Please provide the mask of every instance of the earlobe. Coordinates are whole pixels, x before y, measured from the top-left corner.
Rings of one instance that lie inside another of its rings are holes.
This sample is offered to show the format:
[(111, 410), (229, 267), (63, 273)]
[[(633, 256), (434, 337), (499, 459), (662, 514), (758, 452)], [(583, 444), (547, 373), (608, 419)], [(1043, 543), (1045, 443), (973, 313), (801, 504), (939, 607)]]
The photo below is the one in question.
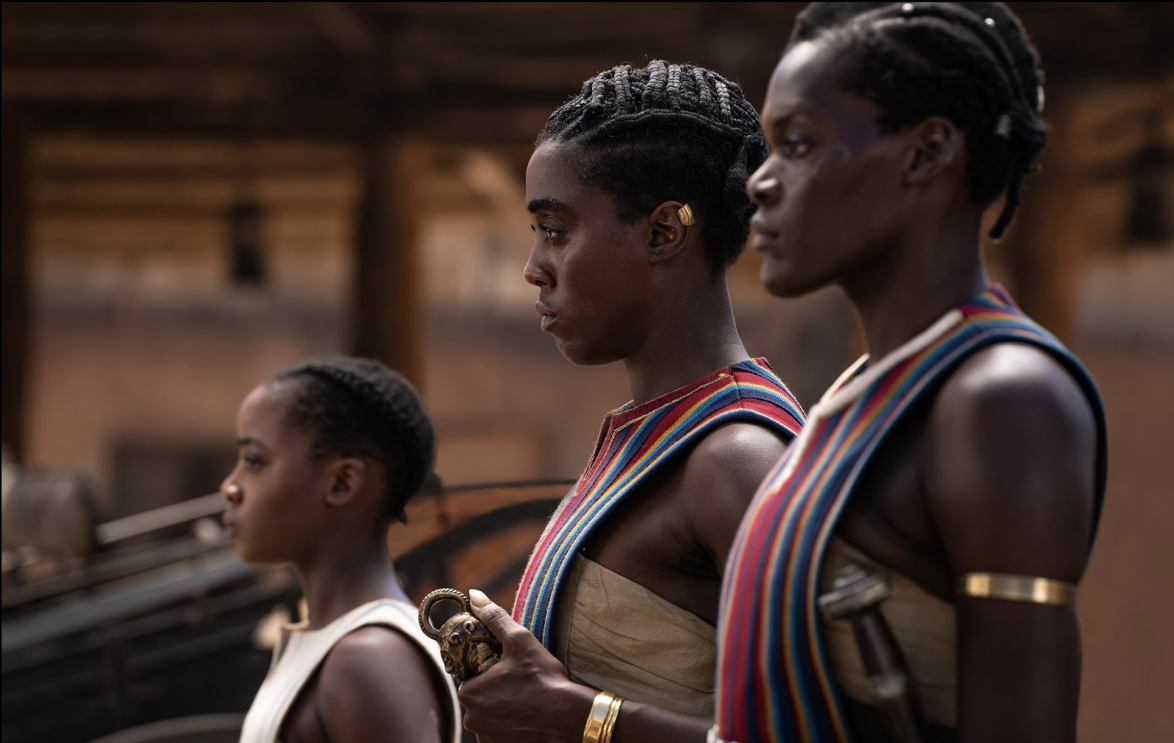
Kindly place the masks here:
[(335, 462), (330, 473), (330, 484), (326, 497), (327, 504), (331, 506), (341, 506), (351, 501), (361, 491), (367, 476), (367, 467), (365, 462), (358, 458), (347, 458)]
[(689, 225), (695, 221), (694, 214), (691, 208), (687, 210), (682, 202), (670, 201), (659, 205), (649, 217), (650, 231), (648, 250), (650, 263), (659, 263), (679, 253), (685, 246), (688, 237)]
[(951, 121), (940, 117), (931, 117), (910, 130), (907, 140), (911, 145), (907, 163), (905, 178), (907, 185), (921, 185), (931, 181), (955, 163), (961, 153), (964, 138)]

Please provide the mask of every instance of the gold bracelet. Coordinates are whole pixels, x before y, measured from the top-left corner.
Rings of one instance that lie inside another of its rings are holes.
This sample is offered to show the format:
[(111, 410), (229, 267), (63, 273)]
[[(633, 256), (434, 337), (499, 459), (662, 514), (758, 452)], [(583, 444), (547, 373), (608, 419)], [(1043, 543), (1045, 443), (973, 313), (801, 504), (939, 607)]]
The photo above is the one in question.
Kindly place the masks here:
[(976, 572), (960, 575), (958, 582), (958, 594), (965, 597), (998, 599), (1058, 606), (1072, 606), (1075, 602), (1076, 586), (1070, 583), (1041, 577), (1005, 574)]
[(609, 692), (601, 691), (595, 697), (583, 734), (582, 743), (602, 743), (604, 727), (611, 714), (611, 705), (617, 697)]
[(618, 719), (620, 708), (624, 700), (622, 697), (614, 696), (611, 701), (608, 711), (608, 715), (600, 735), (599, 743), (610, 743), (614, 728)]

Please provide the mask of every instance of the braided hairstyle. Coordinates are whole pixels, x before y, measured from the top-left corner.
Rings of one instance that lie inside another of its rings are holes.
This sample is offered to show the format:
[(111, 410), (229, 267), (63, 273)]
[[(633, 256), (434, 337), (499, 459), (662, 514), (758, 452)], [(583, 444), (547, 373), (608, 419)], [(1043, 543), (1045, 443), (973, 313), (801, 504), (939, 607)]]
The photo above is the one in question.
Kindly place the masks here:
[(344, 357), (331, 357), (307, 361), (275, 373), (270, 382), (284, 385), (290, 382), (286, 425), (313, 430), (312, 458), (367, 456), (382, 465), (386, 473), (385, 494), (380, 504), (377, 527), (385, 527), (393, 520), (404, 520), (404, 506), (423, 487), (433, 467), (436, 447), (433, 426), (418, 394), (402, 376), (374, 360)]
[(985, 207), (1005, 192), (1006, 202), (989, 235), (1001, 239), (1018, 206), (1023, 177), (1035, 170), (1035, 161), (1046, 144), (1047, 129), (1040, 117), (1043, 104), (1043, 77), (1038, 53), (1018, 19), (1001, 3), (978, 2), (854, 3), (813, 3), (797, 17), (790, 45), (826, 36), (843, 40), (852, 57), (841, 80), (843, 89), (873, 102), (879, 107), (878, 125), (882, 132), (893, 133), (933, 116), (944, 116), (966, 135), (969, 191), (972, 199)]
[(561, 106), (549, 118), (535, 145), (554, 140), (578, 145), (587, 155), (583, 176), (588, 182), (617, 197), (620, 217), (631, 223), (648, 215), (662, 202), (674, 200), (691, 205), (702, 233), (705, 255), (717, 276), (737, 259), (746, 244), (753, 207), (744, 190), (748, 177), (766, 159), (767, 147), (755, 108), (746, 100), (738, 85), (709, 70), (688, 64), (678, 65), (656, 60), (643, 69), (621, 64), (584, 82), (581, 92)]

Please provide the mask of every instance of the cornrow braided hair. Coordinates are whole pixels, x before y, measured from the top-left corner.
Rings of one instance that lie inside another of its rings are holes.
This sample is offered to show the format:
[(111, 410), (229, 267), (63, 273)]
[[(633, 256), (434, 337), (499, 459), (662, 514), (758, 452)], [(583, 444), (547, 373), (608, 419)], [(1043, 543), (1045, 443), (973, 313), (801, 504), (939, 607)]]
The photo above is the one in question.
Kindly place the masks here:
[(756, 110), (745, 98), (739, 86), (712, 71), (688, 64), (678, 65), (655, 60), (642, 69), (621, 64), (584, 82), (581, 92), (552, 113), (535, 144), (554, 141), (576, 144), (587, 155), (583, 175), (588, 182), (615, 196), (621, 216), (631, 222), (649, 215), (659, 204), (673, 199), (691, 205), (702, 233), (705, 254), (716, 276), (734, 262), (745, 247), (754, 206), (745, 193), (746, 179), (766, 159), (767, 147)]
[(402, 376), (374, 360), (345, 357), (331, 357), (307, 361), (275, 373), (270, 382), (289, 386), (286, 425), (313, 430), (312, 454), (314, 458), (362, 456), (372, 458), (383, 466), (386, 474), (386, 486), (376, 525), (383, 528), (393, 520), (404, 520), (404, 506), (423, 487), (434, 465), (436, 446), (432, 423), (417, 392)]
[(1018, 19), (1003, 3), (973, 2), (950, 3), (918, 2), (914, 3), (813, 3), (799, 15), (789, 44), (793, 44), (827, 36), (844, 43), (853, 56), (842, 77), (842, 88), (876, 103), (880, 109), (878, 125), (884, 133), (899, 131), (935, 115), (950, 119), (966, 136), (970, 198), (985, 206), (1006, 192), (1005, 204), (989, 235), (1001, 239), (1018, 206), (1023, 178), (1036, 169), (1035, 162), (1046, 144), (1047, 129), (1040, 116), (1043, 104), (1043, 78), (1038, 53)]

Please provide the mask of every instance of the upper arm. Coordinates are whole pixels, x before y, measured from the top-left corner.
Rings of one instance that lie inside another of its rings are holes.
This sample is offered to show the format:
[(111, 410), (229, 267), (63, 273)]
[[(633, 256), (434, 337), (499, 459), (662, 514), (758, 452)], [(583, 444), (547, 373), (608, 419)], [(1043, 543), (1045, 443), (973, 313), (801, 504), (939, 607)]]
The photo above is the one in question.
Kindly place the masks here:
[[(930, 421), (925, 487), (930, 508), (953, 573), (986, 572), (1018, 574), (1079, 583), (1085, 568), (1094, 515), (1096, 430), (1089, 404), (1073, 378), (1046, 353), (1028, 346), (1004, 344), (978, 352), (955, 371), (936, 399)], [(958, 604), (959, 720), (964, 740), (1070, 740), (1074, 735), (1080, 673), (1080, 639), (1074, 609), (993, 599), (960, 598)]]
[(690, 507), (694, 532), (699, 542), (714, 556), (715, 564), (723, 569), (739, 525), (757, 489), (785, 451), (787, 440), (783, 434), (759, 424), (735, 422), (723, 425), (707, 435), (691, 452), (685, 464), (682, 480)]
[(356, 630), (338, 642), (327, 657), (321, 670), (317, 687), (320, 714), (328, 739), (334, 743), (360, 743), (380, 741), (442, 741), (446, 722), (435, 693), (430, 669), (422, 650), (412, 641), (397, 631), (384, 626), (371, 626)]

